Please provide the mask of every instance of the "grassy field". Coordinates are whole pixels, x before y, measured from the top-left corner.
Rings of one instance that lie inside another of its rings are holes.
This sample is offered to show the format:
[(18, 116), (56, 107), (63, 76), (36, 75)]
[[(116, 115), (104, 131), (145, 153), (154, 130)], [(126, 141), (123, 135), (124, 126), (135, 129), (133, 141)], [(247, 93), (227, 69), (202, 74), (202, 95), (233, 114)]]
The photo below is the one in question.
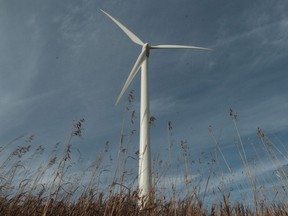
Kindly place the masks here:
[[(288, 193), (287, 189), (288, 177), (285, 162), (287, 153), (285, 146), (280, 142), (276, 146), (259, 127), (255, 133), (261, 147), (262, 152), (250, 145), (250, 152), (254, 152), (254, 160), (249, 159), (247, 148), (243, 142), (237, 124), (237, 115), (231, 108), (229, 113), (236, 135), (234, 141), (234, 151), (240, 160), (243, 182), (237, 181), (237, 174), (218, 138), (214, 133), (213, 128), (209, 126), (208, 131), (215, 146), (215, 151), (207, 153), (201, 153), (197, 161), (191, 157), (188, 142), (184, 140), (173, 146), (172, 136), (172, 122), (168, 122), (167, 127), (168, 135), (167, 156), (165, 160), (157, 157), (153, 159), (153, 190), (150, 197), (150, 201), (144, 205), (139, 198), (137, 188), (137, 167), (128, 163), (127, 159), (137, 161), (137, 152), (133, 154), (128, 149), (134, 132), (133, 128), (135, 113), (129, 105), (131, 101), (129, 100), (125, 113), (129, 116), (129, 123), (125, 123), (128, 129), (129, 136), (124, 136), (123, 130), (121, 134), (118, 152), (114, 160), (108, 141), (99, 152), (94, 162), (86, 167), (81, 161), (81, 157), (75, 157), (79, 152), (72, 144), (74, 139), (82, 136), (84, 120), (75, 121), (67, 139), (63, 145), (57, 143), (49, 152), (41, 145), (35, 145), (33, 136), (19, 137), (0, 147), (1, 160), (0, 169), (0, 215), (133, 215), (288, 215), (287, 203)], [(264, 170), (268, 161), (273, 168), (271, 172), (264, 172), (260, 175), (255, 175), (255, 168)], [(172, 148), (178, 148), (180, 154), (176, 162), (171, 157)], [(47, 160), (40, 162), (44, 155), (48, 155)], [(82, 166), (83, 170), (76, 172)], [(195, 171), (196, 163), (199, 168)], [(177, 173), (176, 177), (170, 173)], [(248, 188), (249, 192), (244, 190)]]

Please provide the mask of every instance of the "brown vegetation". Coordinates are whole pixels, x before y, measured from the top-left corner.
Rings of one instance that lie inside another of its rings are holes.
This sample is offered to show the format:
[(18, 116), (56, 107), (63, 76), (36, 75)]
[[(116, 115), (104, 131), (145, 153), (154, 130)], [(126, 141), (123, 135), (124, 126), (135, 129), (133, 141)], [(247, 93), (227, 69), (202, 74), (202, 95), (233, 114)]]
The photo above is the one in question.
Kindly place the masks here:
[[(75, 163), (81, 163), (70, 160), (73, 153), (72, 140), (76, 137), (82, 137), (84, 119), (74, 122), (71, 131), (63, 148), (62, 155), (58, 155), (60, 143), (56, 144), (52, 150), (46, 163), (35, 166), (35, 161), (42, 156), (45, 150), (42, 145), (33, 147), (33, 136), (25, 137), (20, 137), (0, 147), (0, 152), (2, 160), (0, 167), (0, 215), (19, 215), (23, 216), (42, 215), (78, 215), (152, 215), (235, 215), (288, 215), (287, 203), (288, 193), (287, 188), (288, 178), (286, 167), (282, 162), (287, 152), (280, 151), (264, 133), (259, 127), (256, 132), (270, 162), (275, 168), (273, 177), (264, 175), (263, 180), (273, 188), (274, 194), (261, 185), (251, 170), (251, 165), (237, 126), (237, 114), (230, 110), (230, 115), (238, 138), (233, 141), (243, 165), (243, 174), (252, 193), (249, 205), (236, 200), (231, 201), (232, 190), (227, 190), (228, 181), (224, 179), (224, 172), (214, 172), (217, 161), (221, 159), (226, 167), (230, 177), (229, 181), (234, 182), (235, 172), (225, 155), (211, 125), (208, 130), (220, 156), (217, 160), (211, 153), (209, 161), (209, 171), (203, 180), (201, 191), (199, 185), (192, 184), (191, 166), (196, 163), (191, 157), (187, 140), (181, 140), (178, 148), (181, 153), (182, 179), (183, 185), (182, 192), (176, 192), (177, 179), (167, 175), (172, 166), (172, 122), (168, 121), (168, 140), (167, 157), (165, 163), (157, 157), (153, 162), (154, 170), (153, 174), (154, 184), (154, 190), (151, 194), (150, 202), (144, 206), (139, 197), (135, 182), (137, 174), (127, 182), (130, 171), (126, 169), (128, 157), (137, 162), (137, 152), (132, 156), (128, 154), (129, 144), (135, 131), (132, 126), (134, 124), (135, 112), (131, 103), (134, 96), (130, 93), (127, 108), (125, 112), (129, 114), (130, 122), (124, 124), (128, 125), (129, 135), (124, 137), (122, 129), (117, 157), (115, 161), (116, 165), (112, 172), (107, 166), (102, 165), (105, 156), (109, 157), (108, 161), (115, 162), (109, 152), (109, 142), (105, 143), (104, 148), (89, 168), (89, 177), (82, 175), (82, 179), (69, 172)], [(101, 185), (101, 176), (108, 170), (111, 174), (112, 184), (105, 182), (105, 186)], [(220, 179), (220, 185), (210, 187), (212, 177)], [(243, 186), (239, 183), (234, 183), (235, 191), (240, 193)], [(258, 164), (264, 163), (255, 149), (255, 155)], [(205, 204), (208, 199), (208, 193), (210, 194), (209, 205)], [(85, 177), (85, 184), (80, 182)], [(199, 165), (203, 159), (200, 155)], [(12, 145), (18, 145), (14, 150)]]

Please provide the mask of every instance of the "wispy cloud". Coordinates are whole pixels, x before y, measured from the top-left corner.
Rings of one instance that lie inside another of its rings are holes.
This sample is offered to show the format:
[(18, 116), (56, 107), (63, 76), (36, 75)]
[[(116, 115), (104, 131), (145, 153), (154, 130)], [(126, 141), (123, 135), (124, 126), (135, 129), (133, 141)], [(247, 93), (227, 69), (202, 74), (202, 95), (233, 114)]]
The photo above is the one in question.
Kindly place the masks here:
[(96, 26), (97, 20), (96, 18), (99, 11), (95, 11), (95, 7), (92, 1), (91, 0), (81, 1), (81, 3), (73, 5), (73, 4), (68, 5), (67, 10), (65, 14), (58, 15), (57, 17), (54, 17), (53, 22), (58, 24), (59, 28), (63, 41), (65, 41), (70, 48), (79, 49), (84, 46), (87, 42), (87, 38), (94, 36), (93, 32), (97, 29)]

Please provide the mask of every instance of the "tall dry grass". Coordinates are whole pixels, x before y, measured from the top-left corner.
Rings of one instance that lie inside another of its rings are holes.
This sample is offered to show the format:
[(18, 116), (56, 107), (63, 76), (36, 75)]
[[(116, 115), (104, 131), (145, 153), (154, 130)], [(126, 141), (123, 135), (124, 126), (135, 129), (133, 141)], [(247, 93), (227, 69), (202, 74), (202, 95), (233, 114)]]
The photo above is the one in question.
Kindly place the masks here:
[[(0, 147), (1, 160), (0, 167), (0, 215), (117, 215), (243, 215), (288, 215), (287, 200), (288, 196), (287, 185), (287, 149), (282, 142), (275, 143), (259, 128), (255, 131), (258, 141), (249, 143), (249, 149), (242, 137), (238, 126), (237, 113), (230, 109), (229, 113), (235, 133), (234, 145), (233, 149), (242, 164), (241, 168), (243, 180), (239, 181), (239, 167), (234, 167), (220, 138), (210, 125), (207, 131), (216, 147), (210, 152), (201, 152), (198, 158), (191, 154), (190, 143), (186, 140), (175, 141), (173, 135), (174, 125), (170, 120), (167, 125), (167, 145), (165, 149), (166, 158), (156, 153), (153, 162), (153, 190), (150, 196), (150, 202), (141, 205), (141, 201), (137, 188), (137, 172), (138, 152), (131, 146), (135, 133), (135, 112), (133, 102), (133, 91), (129, 95), (123, 116), (123, 120), (118, 149), (115, 159), (109, 142), (104, 143), (91, 165), (75, 172), (73, 167), (81, 165), (81, 155), (73, 145), (73, 140), (77, 139), (82, 136), (84, 120), (74, 121), (71, 129), (64, 144), (58, 143), (48, 152), (43, 145), (34, 145), (34, 136), (21, 136)], [(272, 173), (265, 170), (268, 161), (273, 168)], [(37, 163), (42, 158), (48, 155), (47, 161)], [(156, 118), (152, 118), (150, 122), (155, 124)], [(257, 168), (261, 175), (254, 172)], [(251, 151), (254, 156), (250, 159)], [(174, 157), (178, 151), (178, 158)], [(135, 166), (130, 165), (132, 160)]]

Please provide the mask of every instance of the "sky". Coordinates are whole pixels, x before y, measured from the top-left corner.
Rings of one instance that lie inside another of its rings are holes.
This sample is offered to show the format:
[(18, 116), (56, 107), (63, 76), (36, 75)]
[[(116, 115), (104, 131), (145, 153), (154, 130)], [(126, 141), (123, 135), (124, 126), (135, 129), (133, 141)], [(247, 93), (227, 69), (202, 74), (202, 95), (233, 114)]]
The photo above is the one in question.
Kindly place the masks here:
[[(201, 156), (201, 151), (208, 155), (216, 149), (210, 128), (223, 149), (231, 165), (237, 170), (242, 162), (233, 158), (234, 139), (238, 137), (237, 129), (245, 145), (260, 142), (256, 134), (258, 126), (277, 144), (286, 145), (288, 126), (287, 48), (288, 44), (288, 2), (283, 0), (230, 1), (226, 0), (160, 0), (156, 1), (124, 0), (62, 0), (36, 1), (0, 0), (0, 133), (2, 145), (22, 135), (27, 136), (34, 135), (34, 142), (51, 149), (58, 142), (65, 142), (74, 120), (85, 119), (83, 136), (73, 141), (81, 152), (83, 163), (89, 164), (109, 140), (112, 155), (117, 155), (122, 127), (126, 135), (135, 130), (131, 143), (133, 151), (138, 148), (140, 84), (140, 73), (136, 76), (130, 87), (118, 105), (113, 105), (141, 50), (139, 46), (134, 43), (99, 9), (103, 9), (120, 21), (143, 41), (153, 45), (162, 44), (175, 44), (200, 46), (213, 49), (213, 51), (185, 50), (152, 50), (149, 60), (150, 98), (151, 113), (156, 119), (151, 128), (152, 158), (164, 153), (170, 138), (175, 146), (183, 141), (187, 142), (194, 161)], [(126, 111), (128, 92), (134, 89), (134, 99), (129, 111)], [(135, 110), (135, 123), (131, 125), (129, 118), (131, 110)], [(168, 122), (172, 122), (173, 130), (172, 138), (168, 136)], [(230, 108), (237, 113), (237, 122), (230, 118)], [(176, 149), (172, 154), (172, 163), (176, 163)], [(247, 154), (253, 155), (251, 148), (247, 147)], [(224, 173), (228, 170), (222, 160)], [(137, 166), (137, 162), (133, 162), (130, 166)]]

